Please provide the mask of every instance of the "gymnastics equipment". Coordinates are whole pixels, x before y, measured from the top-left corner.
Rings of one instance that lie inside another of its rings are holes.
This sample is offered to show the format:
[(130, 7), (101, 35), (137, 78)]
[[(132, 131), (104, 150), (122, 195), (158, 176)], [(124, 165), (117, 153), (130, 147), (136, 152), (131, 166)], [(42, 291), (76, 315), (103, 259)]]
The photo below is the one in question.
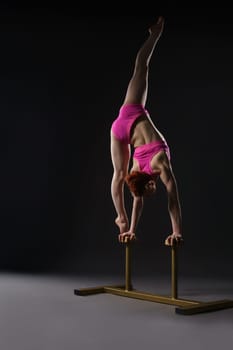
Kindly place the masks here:
[(158, 295), (138, 290), (133, 288), (132, 279), (132, 266), (131, 262), (132, 256), (132, 248), (133, 242), (126, 240), (123, 244), (125, 247), (125, 281), (124, 285), (110, 286), (101, 286), (86, 288), (74, 289), (74, 294), (80, 296), (85, 296), (102, 293), (107, 293), (119, 296), (132, 298), (175, 306), (175, 313), (185, 315), (191, 315), (206, 312), (216, 311), (233, 307), (233, 300), (226, 299), (206, 302), (202, 301), (184, 299), (179, 297), (178, 296), (178, 244), (170, 245), (171, 253), (171, 290), (169, 296)]

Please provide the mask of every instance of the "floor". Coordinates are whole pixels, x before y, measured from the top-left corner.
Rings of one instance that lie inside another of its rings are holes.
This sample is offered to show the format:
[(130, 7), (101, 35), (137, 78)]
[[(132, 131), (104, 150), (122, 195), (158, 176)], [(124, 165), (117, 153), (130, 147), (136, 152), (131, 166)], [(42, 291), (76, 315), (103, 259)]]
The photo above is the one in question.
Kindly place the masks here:
[[(52, 350), (129, 349), (171, 349), (206, 350), (233, 349), (233, 308), (192, 315), (180, 315), (176, 313), (174, 306), (112, 295), (107, 293), (88, 296), (78, 296), (74, 294), (74, 289), (122, 283), (117, 277), (105, 276), (68, 276), (9, 273), (0, 273), (0, 350)], [(206, 301), (228, 299), (233, 300), (233, 281), (216, 279), (196, 279), (184, 279), (179, 282), (179, 297), (190, 299)], [(148, 277), (144, 278), (139, 277), (134, 280), (134, 288), (143, 291), (163, 295), (169, 295), (169, 281), (164, 278), (152, 279)]]

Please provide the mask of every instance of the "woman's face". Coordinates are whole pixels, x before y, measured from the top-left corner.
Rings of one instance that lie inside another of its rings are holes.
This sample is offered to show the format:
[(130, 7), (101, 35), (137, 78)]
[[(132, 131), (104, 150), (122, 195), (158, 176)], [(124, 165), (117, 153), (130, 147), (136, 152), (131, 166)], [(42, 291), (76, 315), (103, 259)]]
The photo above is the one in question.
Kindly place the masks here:
[(150, 182), (149, 180), (145, 186), (144, 196), (145, 195), (150, 195), (154, 193), (155, 193), (156, 189), (156, 184), (155, 180), (150, 180)]

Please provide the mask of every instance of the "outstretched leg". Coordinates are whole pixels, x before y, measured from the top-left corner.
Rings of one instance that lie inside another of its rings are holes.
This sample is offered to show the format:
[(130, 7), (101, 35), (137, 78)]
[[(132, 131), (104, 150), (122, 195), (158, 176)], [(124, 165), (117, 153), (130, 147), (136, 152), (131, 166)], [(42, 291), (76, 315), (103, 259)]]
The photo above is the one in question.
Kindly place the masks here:
[[(148, 80), (148, 69), (150, 60), (156, 44), (162, 32), (164, 20), (160, 16), (157, 22), (149, 28), (149, 36), (138, 52), (136, 57), (133, 75), (129, 83), (126, 94), (125, 99), (123, 104), (145, 104), (147, 96)], [(111, 185), (111, 192), (113, 201), (117, 214), (116, 223), (119, 228), (121, 234), (129, 230), (129, 222), (125, 208), (124, 197), (124, 192), (125, 176), (127, 175), (128, 171), (130, 156), (130, 146), (118, 140), (111, 131), (111, 155), (113, 167), (114, 170)]]
[(125, 99), (123, 104), (142, 104), (144, 107), (146, 102), (148, 89), (148, 78), (149, 66), (150, 60), (156, 45), (162, 33), (164, 25), (164, 21), (163, 17), (159, 17), (157, 22), (149, 28), (149, 36), (139, 50), (136, 57), (133, 75), (129, 83), (126, 94)]

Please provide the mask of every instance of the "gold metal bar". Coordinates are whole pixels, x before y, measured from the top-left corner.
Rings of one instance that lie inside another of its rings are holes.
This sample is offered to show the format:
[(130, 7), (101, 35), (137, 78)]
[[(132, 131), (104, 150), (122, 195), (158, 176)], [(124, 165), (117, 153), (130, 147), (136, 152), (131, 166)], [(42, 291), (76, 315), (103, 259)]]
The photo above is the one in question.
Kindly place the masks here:
[(105, 287), (105, 292), (116, 295), (121, 296), (138, 299), (166, 304), (181, 306), (186, 306), (199, 305), (200, 303), (199, 301), (180, 299), (176, 299), (169, 297), (158, 295), (153, 294), (151, 293), (147, 293), (135, 290), (131, 291), (126, 291), (125, 289), (110, 287)]
[(171, 294), (172, 298), (177, 299), (178, 297), (178, 280), (177, 275), (178, 277), (177, 264), (177, 248), (174, 244), (171, 248)]
[(131, 274), (131, 245), (129, 241), (127, 240), (125, 244), (125, 289), (126, 291), (130, 291), (132, 289)]
[[(105, 288), (109, 286), (96, 286), (98, 287), (93, 287), (77, 289), (74, 289), (74, 293), (75, 295), (84, 296), (95, 294), (105, 293)], [(111, 286), (114, 288), (122, 288), (126, 287), (122, 285), (119, 285), (115, 286)]]
[(229, 308), (233, 308), (233, 300), (217, 300), (219, 301), (205, 302), (201, 302), (196, 305), (189, 306), (185, 306), (180, 308), (176, 308), (175, 312), (178, 314), (187, 315), (191, 315), (199, 313), (215, 311)]

